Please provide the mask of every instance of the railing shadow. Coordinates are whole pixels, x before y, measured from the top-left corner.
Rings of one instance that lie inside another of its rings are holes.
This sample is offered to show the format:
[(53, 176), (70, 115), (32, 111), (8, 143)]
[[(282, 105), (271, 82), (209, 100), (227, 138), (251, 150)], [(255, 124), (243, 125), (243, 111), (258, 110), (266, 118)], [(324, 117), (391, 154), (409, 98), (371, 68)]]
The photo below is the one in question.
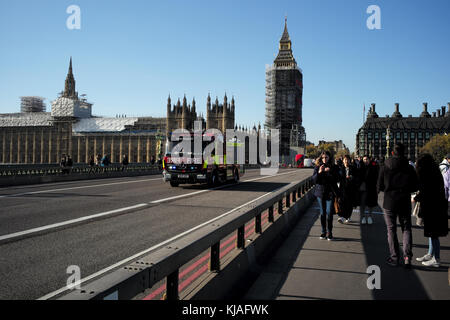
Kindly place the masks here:
[[(247, 182), (244, 184), (234, 184), (230, 183), (221, 185), (223, 188), (216, 189), (219, 191), (224, 191), (232, 189), (233, 191), (252, 192), (270, 192), (274, 190), (285, 186), (290, 183), (266, 182)], [(188, 190), (200, 190), (211, 189), (205, 184), (197, 184), (191, 185), (187, 184), (185, 185), (180, 185), (181, 188)]]

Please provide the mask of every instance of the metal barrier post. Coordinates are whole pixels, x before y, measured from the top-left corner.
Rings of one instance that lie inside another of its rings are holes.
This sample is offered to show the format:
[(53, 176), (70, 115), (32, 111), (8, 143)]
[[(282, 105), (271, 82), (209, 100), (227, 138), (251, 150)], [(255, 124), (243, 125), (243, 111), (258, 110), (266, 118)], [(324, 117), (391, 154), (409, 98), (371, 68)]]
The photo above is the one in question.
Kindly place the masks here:
[(178, 294), (179, 271), (179, 269), (177, 269), (167, 277), (166, 284), (166, 299), (169, 300), (177, 300), (179, 299)]
[(278, 202), (278, 212), (279, 214), (283, 214), (283, 205), (282, 200), (281, 198)]
[(268, 221), (271, 223), (275, 222), (274, 221), (274, 207), (275, 206), (271, 205), (268, 210)]
[(245, 225), (244, 225), (240, 227), (239, 227), (237, 231), (237, 236), (236, 247), (240, 249), (244, 249), (245, 247)]
[(210, 263), (210, 271), (215, 272), (219, 272), (220, 270), (220, 241), (211, 246)]
[(255, 220), (255, 233), (260, 234), (262, 233), (261, 215), (261, 212), (260, 212), (256, 215)]

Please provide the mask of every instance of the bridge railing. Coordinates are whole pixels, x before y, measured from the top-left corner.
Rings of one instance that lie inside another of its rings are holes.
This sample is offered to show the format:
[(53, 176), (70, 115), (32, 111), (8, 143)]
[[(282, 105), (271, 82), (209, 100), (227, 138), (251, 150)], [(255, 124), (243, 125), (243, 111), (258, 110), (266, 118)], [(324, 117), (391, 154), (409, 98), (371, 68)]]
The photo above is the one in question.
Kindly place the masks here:
[[(71, 167), (62, 167), (58, 164), (30, 164), (8, 165), (0, 165), (0, 177), (23, 176), (63, 175), (71, 174), (73, 175), (82, 174), (105, 174), (105, 173), (122, 171), (131, 172), (144, 172), (151, 171), (157, 173), (162, 172), (162, 165), (145, 163), (131, 163), (125, 166), (119, 163), (113, 163), (104, 167), (96, 165), (92, 167), (86, 164), (75, 164)], [(261, 167), (258, 165), (252, 165), (246, 164), (245, 169), (254, 169)]]
[(57, 164), (33, 164), (25, 165), (27, 164), (15, 165), (0, 165), (0, 177), (25, 176), (35, 176), (64, 175), (71, 174), (69, 175), (92, 174), (107, 174), (111, 172), (125, 171), (128, 172), (150, 171), (161, 172), (161, 166), (143, 163), (131, 163), (127, 166), (123, 166), (117, 162), (104, 167), (100, 166), (90, 166), (86, 164), (75, 164), (71, 167), (62, 167)]
[[(279, 219), (287, 213), (291, 215), (294, 210), (306, 209), (312, 198), (310, 190), (314, 187), (313, 181), (311, 177), (304, 180), (291, 183), (268, 196), (259, 199), (253, 203), (228, 214), (174, 241), (167, 245), (147, 254), (124, 266), (85, 285), (80, 289), (73, 289), (57, 299), (81, 300), (96, 299), (132, 299), (143, 294), (165, 279), (166, 285), (164, 298), (168, 300), (176, 300), (180, 298), (179, 285), (180, 268), (206, 251), (209, 251), (209, 273), (221, 273), (220, 249), (221, 240), (234, 233), (236, 237), (234, 250), (242, 252), (246, 250), (247, 244), (245, 233), (246, 224), (254, 221), (254, 232), (263, 239), (265, 234), (272, 234), (266, 242), (271, 242), (275, 231), (279, 233), (279, 228), (270, 229), (276, 223), (284, 223), (288, 219)], [(268, 224), (263, 227), (261, 218), (263, 211), (268, 213)], [(250, 245), (256, 245), (254, 241)], [(217, 286), (212, 290), (217, 290)]]

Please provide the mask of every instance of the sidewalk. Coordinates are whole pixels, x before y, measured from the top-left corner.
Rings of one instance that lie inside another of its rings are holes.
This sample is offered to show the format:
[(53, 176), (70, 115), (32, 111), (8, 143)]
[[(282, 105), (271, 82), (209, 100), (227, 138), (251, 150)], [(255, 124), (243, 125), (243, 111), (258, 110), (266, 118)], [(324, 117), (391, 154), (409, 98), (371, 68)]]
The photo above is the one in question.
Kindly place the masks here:
[[(449, 272), (450, 260), (450, 237), (441, 238), (441, 268), (427, 268), (414, 258), (424, 255), (428, 249), (428, 238), (423, 237), (423, 229), (415, 226), (415, 218), (413, 218), (413, 265), (411, 270), (406, 270), (402, 266), (395, 268), (384, 263), (389, 251), (387, 241), (386, 228), (381, 209), (377, 207), (373, 225), (360, 225), (359, 207), (353, 212), (352, 221), (348, 224), (337, 223), (337, 216), (334, 216), (333, 231), (334, 241), (320, 240), (319, 236), (321, 232), (318, 203), (315, 201), (310, 207), (270, 261), (262, 267), (263, 271), (244, 297), (245, 300), (308, 300), (337, 299), (343, 300), (438, 299), (450, 300)], [(380, 267), (381, 289), (370, 290), (367, 286), (367, 280), (372, 273), (366, 273), (369, 265), (376, 265)], [(401, 246), (401, 230), (398, 226), (398, 235)]]

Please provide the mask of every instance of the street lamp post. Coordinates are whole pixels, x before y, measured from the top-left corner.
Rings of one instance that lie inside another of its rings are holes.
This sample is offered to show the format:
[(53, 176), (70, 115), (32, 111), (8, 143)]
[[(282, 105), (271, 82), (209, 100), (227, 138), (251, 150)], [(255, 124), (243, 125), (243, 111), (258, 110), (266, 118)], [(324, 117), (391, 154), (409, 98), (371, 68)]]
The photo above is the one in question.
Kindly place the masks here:
[(389, 156), (390, 146), (390, 133), (391, 135), (390, 129), (390, 125), (388, 125), (386, 132), (386, 139), (387, 143), (386, 150), (386, 158), (390, 157)]

